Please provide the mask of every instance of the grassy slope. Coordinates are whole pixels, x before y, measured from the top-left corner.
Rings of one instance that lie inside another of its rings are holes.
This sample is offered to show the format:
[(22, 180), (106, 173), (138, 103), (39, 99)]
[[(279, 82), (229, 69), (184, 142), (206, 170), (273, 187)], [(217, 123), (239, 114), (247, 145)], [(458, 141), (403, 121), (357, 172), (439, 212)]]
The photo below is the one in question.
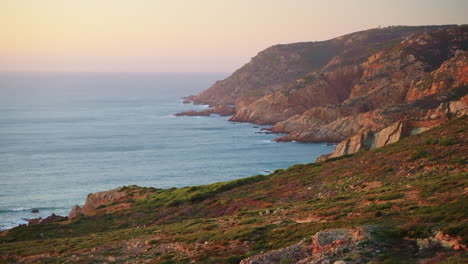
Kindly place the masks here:
[[(43, 254), (35, 258), (52, 263), (68, 260), (72, 263), (88, 263), (104, 261), (111, 255), (118, 261), (144, 259), (151, 259), (156, 263), (188, 263), (192, 260), (202, 263), (237, 263), (240, 259), (260, 252), (287, 246), (326, 228), (357, 226), (367, 224), (378, 224), (386, 227), (382, 240), (384, 250), (380, 254), (365, 256), (370, 260), (385, 263), (414, 263), (418, 257), (428, 257), (416, 255), (414, 245), (402, 238), (422, 238), (431, 236), (437, 229), (449, 234), (462, 236), (464, 243), (468, 241), (466, 188), (468, 188), (467, 165), (467, 116), (431, 130), (379, 149), (325, 162), (293, 166), (285, 170), (278, 170), (268, 176), (256, 176), (235, 181), (202, 186), (163, 190), (155, 189), (127, 188), (128, 192), (151, 192), (150, 198), (132, 201), (134, 205), (130, 210), (110, 214), (79, 218), (70, 223), (38, 225), (13, 229), (5, 236), (0, 238), (0, 261), (11, 262), (21, 260), (21, 256)], [(467, 257), (459, 256), (447, 263), (460, 263)]]

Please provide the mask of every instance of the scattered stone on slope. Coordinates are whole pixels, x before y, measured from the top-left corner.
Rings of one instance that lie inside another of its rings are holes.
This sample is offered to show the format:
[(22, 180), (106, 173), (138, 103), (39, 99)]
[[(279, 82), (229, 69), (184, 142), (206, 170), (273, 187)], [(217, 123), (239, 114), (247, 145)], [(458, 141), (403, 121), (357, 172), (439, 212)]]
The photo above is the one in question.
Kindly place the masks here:
[(345, 228), (326, 230), (317, 233), (309, 239), (305, 239), (298, 243), (284, 248), (252, 256), (241, 261), (241, 264), (262, 264), (291, 263), (313, 264), (338, 262), (350, 255), (354, 255), (358, 251), (360, 251), (359, 242), (372, 239), (371, 232), (372, 227), (360, 227), (358, 228)]
[(435, 235), (428, 238), (417, 239), (416, 241), (419, 248), (419, 250), (429, 250), (440, 247), (450, 250), (465, 250), (467, 249), (467, 245), (466, 245), (461, 242), (462, 238), (459, 236), (451, 236), (440, 231), (435, 234)]

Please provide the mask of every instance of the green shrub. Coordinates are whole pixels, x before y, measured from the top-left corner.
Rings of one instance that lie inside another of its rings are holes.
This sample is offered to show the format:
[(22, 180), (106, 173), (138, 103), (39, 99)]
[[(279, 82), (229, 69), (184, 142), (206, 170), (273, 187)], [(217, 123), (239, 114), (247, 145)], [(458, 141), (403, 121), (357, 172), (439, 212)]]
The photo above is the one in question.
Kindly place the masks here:
[(241, 255), (243, 256), (230, 256), (225, 259), (223, 263), (232, 264), (237, 264), (245, 258), (245, 256)]
[(393, 194), (389, 194), (383, 195), (382, 196), (375, 198), (378, 200), (384, 201), (391, 200), (399, 199), (404, 197), (406, 195), (399, 193), (391, 193)]
[(446, 146), (455, 145), (457, 143), (455, 138), (454, 137), (450, 137), (448, 138), (443, 138), (439, 139), (439, 145)]
[(465, 253), (465, 256), (453, 256), (446, 259), (440, 262), (440, 264), (463, 264), (467, 263), (468, 259), (468, 255), (467, 257)]
[(281, 259), (279, 263), (282, 264), (293, 264), (294, 262), (288, 258), (284, 257), (282, 258)]
[(431, 155), (428, 151), (424, 150), (419, 150), (419, 151), (413, 154), (409, 157), (408, 161), (415, 161), (422, 158), (427, 158), (431, 157)]
[(457, 143), (457, 141), (455, 137), (441, 138), (438, 139), (430, 137), (425, 140), (425, 143), (428, 145), (434, 145), (449, 146), (453, 145)]

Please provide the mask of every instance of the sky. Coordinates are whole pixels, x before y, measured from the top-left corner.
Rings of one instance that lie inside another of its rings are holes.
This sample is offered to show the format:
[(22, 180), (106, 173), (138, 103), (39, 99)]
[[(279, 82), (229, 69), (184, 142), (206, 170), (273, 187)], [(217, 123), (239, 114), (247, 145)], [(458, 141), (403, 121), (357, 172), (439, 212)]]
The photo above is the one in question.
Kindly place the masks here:
[(231, 0), (0, 0), (0, 71), (67, 72), (232, 72), (246, 63), (261, 50), (274, 44), (324, 40), (353, 32), (382, 26), (397, 25), (468, 24), (468, 0)]

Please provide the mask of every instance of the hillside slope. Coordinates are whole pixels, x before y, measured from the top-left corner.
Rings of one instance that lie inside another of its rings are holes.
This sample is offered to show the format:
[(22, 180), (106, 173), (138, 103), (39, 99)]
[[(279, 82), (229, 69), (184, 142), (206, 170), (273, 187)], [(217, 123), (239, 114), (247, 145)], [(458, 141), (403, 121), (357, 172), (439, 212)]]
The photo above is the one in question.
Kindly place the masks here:
[(133, 186), (88, 196), (85, 214), (66, 221), (21, 226), (2, 233), (0, 237), (0, 261), (6, 263), (247, 263), (331, 263), (340, 260), (350, 263), (467, 263), (466, 246), (468, 242), (468, 205), (466, 197), (468, 188), (467, 160), (468, 117), (464, 116), (427, 131), (381, 148), (319, 163), (296, 165), (284, 170), (278, 170), (267, 176), (261, 175), (234, 181), (202, 186), (167, 189), (144, 188)]

